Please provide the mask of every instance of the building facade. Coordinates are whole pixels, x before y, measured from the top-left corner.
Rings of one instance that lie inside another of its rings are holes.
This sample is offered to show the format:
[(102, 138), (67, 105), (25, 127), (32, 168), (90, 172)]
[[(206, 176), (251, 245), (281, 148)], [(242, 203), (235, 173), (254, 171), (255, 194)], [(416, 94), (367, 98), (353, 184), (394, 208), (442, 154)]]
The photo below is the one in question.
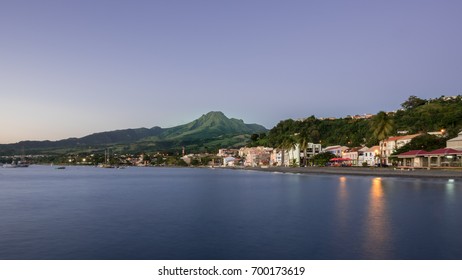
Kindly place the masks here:
[(396, 150), (402, 147), (408, 143), (414, 138), (422, 134), (411, 134), (413, 135), (397, 136), (393, 136), (381, 141), (379, 145), (381, 154), (382, 162), (389, 165), (392, 163), (389, 159), (389, 158)]

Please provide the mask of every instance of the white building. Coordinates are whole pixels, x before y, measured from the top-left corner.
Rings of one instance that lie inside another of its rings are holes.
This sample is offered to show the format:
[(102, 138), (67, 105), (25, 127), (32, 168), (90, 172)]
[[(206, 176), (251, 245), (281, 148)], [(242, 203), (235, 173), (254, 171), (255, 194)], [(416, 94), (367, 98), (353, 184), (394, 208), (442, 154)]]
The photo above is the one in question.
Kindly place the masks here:
[(366, 162), (368, 166), (373, 166), (380, 162), (379, 161), (380, 146), (377, 145), (370, 148), (368, 148), (364, 150), (362, 158), (359, 159), (361, 166), (363, 162)]
[(234, 158), (236, 157), (225, 157), (223, 160), (223, 166), (227, 167), (227, 166), (231, 167), (239, 165), (238, 164), (238, 159)]
[(390, 155), (392, 154), (398, 149), (402, 147), (413, 139), (422, 134), (412, 134), (414, 135), (397, 136), (393, 136), (379, 142), (381, 143), (379, 144), (382, 158), (385, 164), (392, 164), (389, 160)]
[(447, 140), (447, 148), (451, 148), (457, 150), (462, 150), (462, 131), (458, 133), (458, 136), (449, 140)]
[(349, 148), (345, 146), (336, 145), (334, 146), (329, 146), (324, 149), (323, 152), (329, 152), (333, 154), (337, 157), (342, 157), (344, 152), (348, 150)]
[(285, 157), (285, 166), (300, 166), (300, 145), (298, 144), (297, 143), (294, 147), (287, 151), (287, 157)]
[(347, 158), (351, 159), (351, 164), (354, 166), (362, 166), (362, 164), (364, 161), (364, 152), (370, 148), (367, 147), (356, 147), (358, 148), (353, 148), (343, 152), (343, 158)]

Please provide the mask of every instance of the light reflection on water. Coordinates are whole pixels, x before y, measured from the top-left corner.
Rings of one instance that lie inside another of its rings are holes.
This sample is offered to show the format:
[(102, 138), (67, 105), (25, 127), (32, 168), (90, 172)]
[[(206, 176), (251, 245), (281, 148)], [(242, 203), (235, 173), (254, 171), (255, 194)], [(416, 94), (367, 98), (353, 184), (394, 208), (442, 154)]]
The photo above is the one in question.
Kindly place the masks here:
[(348, 228), (349, 218), (349, 209), (350, 203), (348, 195), (347, 184), (347, 178), (343, 176), (339, 178), (339, 186), (337, 194), (338, 201), (336, 207), (337, 221), (338, 227), (337, 232), (342, 235), (345, 234)]
[(0, 259), (250, 259), (462, 259), (462, 185), (460, 181), (325, 175), (294, 175), (225, 170), (157, 168), (130, 168), (120, 170), (68, 167), (64, 172), (44, 167), (32, 167), (26, 170), (0, 170)]
[(381, 178), (373, 178), (371, 183), (367, 213), (368, 211), (365, 230), (366, 232), (364, 244), (364, 251), (367, 258), (379, 259), (383, 259), (387, 258), (387, 253), (388, 251), (387, 244), (389, 244), (389, 230), (386, 200), (385, 198), (384, 189)]

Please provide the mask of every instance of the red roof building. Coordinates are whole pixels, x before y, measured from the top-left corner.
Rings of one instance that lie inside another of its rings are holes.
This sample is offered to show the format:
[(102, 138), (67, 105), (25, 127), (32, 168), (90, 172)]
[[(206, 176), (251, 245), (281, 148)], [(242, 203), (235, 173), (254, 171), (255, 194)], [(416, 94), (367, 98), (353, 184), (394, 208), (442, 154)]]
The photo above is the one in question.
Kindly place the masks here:
[(400, 166), (416, 168), (446, 167), (462, 167), (462, 151), (449, 148), (443, 148), (428, 152), (423, 150), (413, 150), (397, 155), (397, 157), (401, 160), (399, 164)]

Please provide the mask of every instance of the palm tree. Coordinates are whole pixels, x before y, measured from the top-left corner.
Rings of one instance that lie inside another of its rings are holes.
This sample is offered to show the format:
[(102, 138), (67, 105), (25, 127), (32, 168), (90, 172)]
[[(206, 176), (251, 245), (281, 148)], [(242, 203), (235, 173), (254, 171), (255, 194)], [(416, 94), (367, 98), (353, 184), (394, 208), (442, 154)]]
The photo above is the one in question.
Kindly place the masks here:
[(307, 158), (308, 141), (306, 137), (304, 137), (301, 133), (298, 138), (298, 141), (300, 146), (300, 150), (303, 150), (304, 155), (303, 162), (303, 166), (306, 166)]
[(380, 110), (379, 114), (378, 112), (371, 121), (371, 128), (373, 137), (379, 141), (380, 149), (380, 163), (382, 163), (382, 145), (380, 145), (380, 142), (388, 137), (392, 132), (394, 128), (394, 123), (393, 119), (384, 112)]
[[(293, 136), (287, 137), (286, 142), (286, 149), (290, 150), (289, 151), (293, 149), (296, 149), (299, 144), (298, 138), (298, 134), (294, 134)], [(291, 154), (290, 154), (289, 155), (289, 165), (291, 165), (295, 166), (297, 161), (296, 160), (294, 156), (292, 159), (290, 158)], [(300, 163), (300, 159), (299, 154), (295, 157), (298, 157), (298, 164)], [(293, 153), (292, 153), (293, 156), (295, 154)]]
[(297, 143), (295, 139), (292, 135), (286, 135), (281, 139), (280, 139), (278, 147), (279, 148), (281, 149), (281, 157), (282, 165), (284, 166), (285, 161), (284, 156), (285, 158), (285, 151), (288, 150), (292, 149)]

